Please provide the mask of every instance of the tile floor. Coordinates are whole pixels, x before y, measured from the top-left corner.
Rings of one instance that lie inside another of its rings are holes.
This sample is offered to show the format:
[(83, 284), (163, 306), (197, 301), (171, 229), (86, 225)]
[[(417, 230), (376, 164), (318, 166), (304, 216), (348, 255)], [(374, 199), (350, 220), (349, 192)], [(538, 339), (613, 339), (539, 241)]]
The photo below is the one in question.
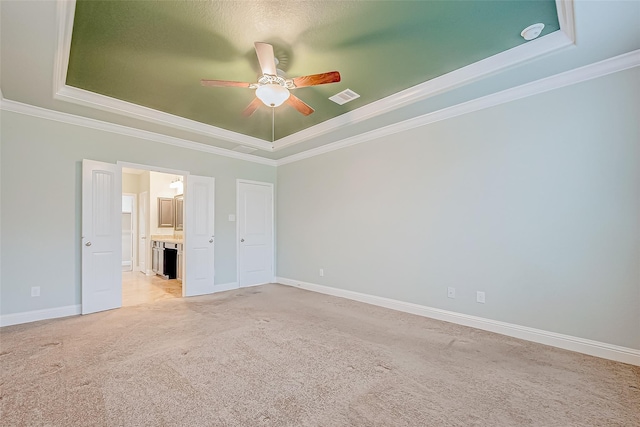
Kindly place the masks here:
[(123, 306), (131, 306), (154, 302), (159, 300), (182, 297), (182, 287), (181, 282), (175, 279), (167, 280), (160, 278), (160, 276), (147, 276), (138, 271), (136, 272), (122, 272)]

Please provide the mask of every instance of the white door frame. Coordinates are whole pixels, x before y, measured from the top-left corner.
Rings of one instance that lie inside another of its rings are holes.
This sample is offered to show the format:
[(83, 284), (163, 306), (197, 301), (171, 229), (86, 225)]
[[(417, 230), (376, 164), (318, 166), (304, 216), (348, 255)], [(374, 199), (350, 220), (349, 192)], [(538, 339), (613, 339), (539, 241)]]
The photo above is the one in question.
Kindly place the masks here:
[(276, 232), (275, 227), (275, 202), (274, 185), (273, 183), (250, 180), (242, 179), (237, 179), (236, 182), (236, 253), (237, 279), (238, 287), (241, 287), (240, 278), (241, 277), (240, 272), (240, 226), (239, 216), (240, 208), (240, 184), (252, 184), (266, 186), (270, 188), (271, 192), (271, 211), (272, 225), (271, 251), (272, 255), (271, 264), (272, 275), (271, 282), (275, 282), (275, 236)]
[(124, 193), (123, 191), (122, 196), (127, 196), (132, 197), (133, 201), (132, 206), (132, 255), (132, 272), (139, 271), (138, 256), (138, 227), (137, 218), (138, 214), (137, 209), (138, 195), (134, 193)]
[[(138, 213), (144, 203), (145, 207), (144, 227), (139, 226), (143, 218), (142, 214), (138, 216), (138, 233), (137, 237), (138, 243), (138, 263), (139, 271), (148, 276), (152, 275), (152, 270), (148, 267), (147, 256), (150, 251), (148, 241), (149, 233), (146, 231), (149, 230), (149, 191), (143, 191), (138, 194)], [(144, 246), (144, 256), (141, 255), (141, 249)], [(141, 259), (144, 259), (144, 263), (141, 265)], [(145, 235), (143, 240), (141, 234)], [(145, 268), (141, 268), (143, 264)]]
[[(191, 172), (187, 171), (167, 168), (122, 161), (117, 161), (116, 164), (123, 168), (128, 168), (142, 170), (146, 171), (163, 173), (173, 175), (182, 175), (186, 181)], [(183, 295), (187, 286), (188, 282), (184, 279), (182, 283)], [(147, 263), (145, 259), (147, 271), (143, 272), (146, 274), (150, 270), (150, 263)], [(153, 219), (149, 218), (147, 221), (147, 229), (150, 229), (149, 221)], [(183, 228), (186, 229), (188, 225), (185, 219)], [(149, 213), (151, 200), (147, 208), (147, 213)], [(151, 236), (147, 233), (147, 240), (149, 240)], [(184, 234), (184, 238), (186, 239), (186, 234)], [(150, 252), (147, 249), (147, 255)], [(183, 246), (187, 243), (184, 241)], [(183, 192), (186, 193), (186, 188)]]

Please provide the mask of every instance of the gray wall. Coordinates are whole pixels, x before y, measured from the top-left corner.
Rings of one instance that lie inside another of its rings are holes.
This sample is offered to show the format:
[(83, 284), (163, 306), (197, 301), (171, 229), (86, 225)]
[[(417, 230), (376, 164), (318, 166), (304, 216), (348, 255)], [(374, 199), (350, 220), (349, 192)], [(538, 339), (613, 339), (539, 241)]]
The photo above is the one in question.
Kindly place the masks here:
[[(186, 149), (121, 135), (3, 111), (1, 133), (1, 197), (2, 215), (0, 311), (3, 315), (28, 311), (80, 304), (81, 163), (84, 158), (114, 163), (122, 161), (187, 171), (195, 175), (215, 177), (216, 189), (215, 209), (216, 245), (216, 284), (236, 282), (236, 259), (235, 222), (228, 222), (228, 214), (236, 212), (236, 179), (241, 178), (274, 183), (276, 176), (275, 167), (263, 165)], [(30, 286), (41, 286), (41, 296), (35, 299), (30, 296)]]
[[(640, 125), (640, 69), (626, 71), (455, 118), (278, 167), (277, 214), (277, 273), (281, 277), (369, 294), (633, 348), (640, 349)], [(486, 291), (486, 304), (475, 303), (475, 292)], [(447, 286), (456, 287), (457, 299), (447, 299)], [(318, 277), (321, 266), (325, 277)]]
[[(351, 290), (640, 349), (640, 124), (640, 72), (638, 68), (452, 119), (283, 166), (277, 169), (277, 272), (279, 276)], [(81, 159), (86, 158), (109, 162), (123, 161), (181, 170), (216, 178), (216, 283), (236, 282), (235, 223), (226, 221), (229, 213), (235, 213), (235, 178), (276, 182), (275, 168), (105, 132), (3, 111), (0, 134), (1, 256), (0, 311), (6, 314), (71, 305), (80, 303), (80, 217)], [(475, 304), (475, 290), (487, 292), (487, 304)], [(30, 298), (30, 286), (41, 286), (42, 297)], [(446, 286), (457, 287), (457, 299), (446, 298)], [(322, 266), (326, 276), (317, 276)]]

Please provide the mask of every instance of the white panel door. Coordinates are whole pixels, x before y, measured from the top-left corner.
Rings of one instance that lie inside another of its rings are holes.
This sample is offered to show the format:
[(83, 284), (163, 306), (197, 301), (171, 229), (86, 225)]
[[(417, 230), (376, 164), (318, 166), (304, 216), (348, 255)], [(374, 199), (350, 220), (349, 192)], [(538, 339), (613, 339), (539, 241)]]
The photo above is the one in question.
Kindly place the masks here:
[(139, 235), (138, 256), (138, 264), (141, 271), (146, 274), (148, 270), (146, 266), (148, 241), (147, 236), (147, 219), (149, 216), (148, 206), (149, 198), (148, 192), (142, 192), (139, 196), (139, 224), (138, 231)]
[(238, 279), (240, 287), (269, 283), (274, 280), (273, 263), (274, 244), (273, 239), (273, 184), (238, 180), (237, 196), (238, 200), (237, 212), (238, 228)]
[(116, 308), (122, 306), (121, 249), (122, 238), (121, 231), (121, 207), (122, 199), (121, 168), (117, 165), (88, 160), (83, 160), (82, 199), (82, 313), (86, 314)]
[(183, 282), (183, 296), (192, 296), (213, 293), (214, 287), (214, 178), (190, 175), (186, 177), (187, 185), (184, 197), (185, 215), (184, 231), (185, 235), (185, 276)]

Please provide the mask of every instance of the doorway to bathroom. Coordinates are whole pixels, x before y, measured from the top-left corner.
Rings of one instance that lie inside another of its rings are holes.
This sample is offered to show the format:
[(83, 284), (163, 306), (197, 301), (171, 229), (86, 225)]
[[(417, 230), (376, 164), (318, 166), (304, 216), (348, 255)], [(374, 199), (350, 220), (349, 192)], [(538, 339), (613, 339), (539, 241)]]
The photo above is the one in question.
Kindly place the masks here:
[[(192, 296), (214, 293), (214, 217), (215, 181), (213, 177), (197, 176), (185, 172), (123, 162), (115, 164), (85, 159), (82, 163), (82, 268), (81, 283), (82, 313), (86, 314), (121, 307), (123, 303), (122, 252), (122, 218), (123, 168), (142, 170), (150, 175), (157, 173), (171, 176), (166, 188), (173, 188), (174, 181), (182, 181), (184, 190), (179, 201), (173, 204), (182, 206), (180, 218), (184, 218), (181, 230), (177, 230), (170, 217), (173, 212), (164, 195), (157, 195), (150, 179), (149, 186), (126, 192), (137, 194), (138, 214), (141, 205), (149, 213), (141, 216), (146, 222), (142, 228), (138, 222), (137, 241), (146, 241), (137, 246), (138, 260), (131, 273), (139, 273), (154, 279), (161, 275), (166, 280), (181, 280), (181, 296)], [(173, 272), (164, 269), (164, 259), (159, 251), (169, 250), (172, 254), (167, 259), (174, 260)], [(172, 197), (179, 196), (174, 189)], [(145, 254), (140, 257), (140, 247)]]
[(137, 168), (122, 167), (122, 306), (129, 306), (182, 297), (182, 290), (184, 243), (184, 206), (182, 202), (184, 198), (184, 175)]

